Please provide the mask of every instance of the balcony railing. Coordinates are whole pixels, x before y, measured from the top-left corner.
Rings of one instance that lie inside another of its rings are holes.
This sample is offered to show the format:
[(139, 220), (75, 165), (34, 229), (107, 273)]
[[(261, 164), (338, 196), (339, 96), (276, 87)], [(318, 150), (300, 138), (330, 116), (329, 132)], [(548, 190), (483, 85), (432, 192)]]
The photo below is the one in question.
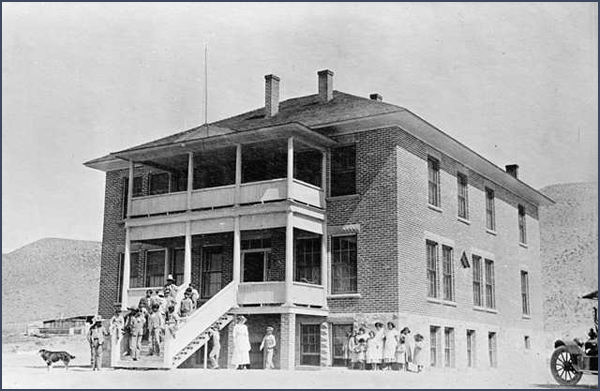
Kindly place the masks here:
[[(131, 216), (143, 216), (179, 212), (187, 210), (187, 192), (173, 193), (132, 198)], [(283, 200), (287, 198), (287, 178), (240, 184), (240, 204), (252, 204)], [(235, 205), (235, 185), (193, 190), (191, 194), (191, 209), (193, 210), (231, 206)], [(321, 188), (295, 179), (292, 185), (292, 198), (300, 202), (317, 207), (323, 207), (323, 192)]]
[[(276, 305), (285, 303), (285, 282), (252, 282), (248, 283), (240, 283), (238, 289), (238, 305)], [(326, 298), (325, 291), (323, 286), (294, 282), (292, 286), (292, 303), (296, 305), (322, 307), (326, 307)]]

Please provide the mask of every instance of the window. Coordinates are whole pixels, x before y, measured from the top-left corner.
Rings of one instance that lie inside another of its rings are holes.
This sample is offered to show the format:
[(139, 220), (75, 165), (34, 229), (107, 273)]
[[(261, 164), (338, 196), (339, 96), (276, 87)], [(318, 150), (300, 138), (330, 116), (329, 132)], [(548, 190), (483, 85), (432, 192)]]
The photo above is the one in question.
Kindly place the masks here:
[(331, 155), (331, 196), (339, 196), (355, 194), (356, 192), (356, 145), (350, 145), (333, 149)]
[(483, 307), (483, 300), (482, 287), (483, 277), (482, 272), (481, 257), (474, 255), (472, 256), (473, 272), (473, 300), (474, 306)]
[(357, 293), (357, 239), (355, 235), (351, 236), (337, 236), (332, 238), (332, 294)]
[(172, 274), (174, 279), (176, 280), (175, 284), (179, 285), (183, 284), (184, 271), (185, 255), (185, 249), (174, 249), (171, 254), (171, 258), (169, 266), (169, 274)]
[(144, 287), (143, 270), (141, 266), (141, 261), (139, 252), (131, 252), (130, 255), (130, 283), (129, 288), (137, 288)]
[(436, 158), (428, 157), (428, 185), (429, 204), (437, 207), (441, 207), (440, 196), (440, 173), (439, 162)]
[(353, 326), (352, 324), (332, 324), (332, 337), (333, 335), (332, 350), (333, 355), (332, 362), (332, 366), (345, 366), (346, 364), (344, 357), (344, 345), (346, 345), (348, 340), (347, 333), (352, 330)]
[(527, 335), (525, 335), (524, 338), (524, 347), (527, 351), (528, 350), (531, 348), (530, 337)]
[(321, 173), (322, 169), (322, 152), (315, 150), (311, 150), (299, 152), (295, 150), (294, 161), (294, 178), (299, 180), (322, 188), (321, 183), (322, 177)]
[(494, 190), (487, 188), (485, 189), (486, 197), (486, 228), (489, 230), (494, 231), (496, 230), (495, 217), (495, 195)]
[(207, 299), (213, 296), (222, 289), (222, 284), (223, 252), (223, 246), (210, 246), (203, 248), (202, 277), (202, 289), (201, 297)]
[(438, 298), (437, 280), (438, 281), (437, 271), (438, 267), (437, 243), (428, 240), (426, 241), (427, 257), (427, 272), (428, 292), (427, 296), (433, 298)]
[(528, 272), (526, 271), (522, 271), (520, 272), (521, 278), (521, 289), (522, 307), (522, 311), (524, 315), (529, 315), (530, 313), (529, 287), (528, 278)]
[(143, 196), (143, 177), (141, 176), (134, 176), (133, 185), (132, 197), (138, 197)]
[(476, 359), (476, 334), (475, 330), (468, 330), (466, 331), (467, 341), (467, 367), (475, 367)]
[(491, 309), (495, 308), (495, 292), (494, 261), (485, 258), (485, 299), (486, 307)]
[(434, 326), (430, 326), (430, 364), (435, 367), (439, 365), (438, 359), (439, 349), (439, 333), (440, 327)]
[(124, 279), (124, 255), (123, 253), (119, 253), (118, 260), (118, 279), (117, 284), (116, 299), (116, 303), (121, 303), (122, 299), (123, 277)]
[(145, 270), (146, 282), (145, 287), (162, 287), (165, 282), (165, 250), (153, 250), (147, 252), (146, 257), (146, 265)]
[(296, 265), (295, 270), (295, 281), (303, 282), (317, 285), (321, 284), (321, 237), (313, 237), (311, 238), (301, 238), (297, 239), (295, 248), (296, 252), (295, 257), (295, 261)]
[(317, 324), (301, 324), (301, 359), (300, 361), (301, 365), (311, 365), (316, 366), (320, 365), (320, 326)]
[(444, 329), (444, 367), (455, 367), (455, 349), (454, 332), (454, 328), (446, 327)]
[(453, 248), (443, 245), (442, 248), (442, 278), (443, 286), (444, 300), (450, 301), (454, 301), (454, 279), (453, 256)]
[(458, 217), (465, 219), (468, 219), (468, 181), (467, 176), (459, 173), (457, 174), (458, 196)]
[(489, 332), (488, 335), (488, 343), (489, 363), (490, 367), (497, 367), (497, 342), (496, 333), (494, 332)]
[(169, 183), (170, 181), (168, 173), (155, 173), (149, 175), (149, 194), (152, 195), (164, 194), (169, 192)]
[(527, 243), (526, 228), (526, 214), (525, 207), (519, 204), (518, 209), (518, 217), (519, 237), (519, 241), (524, 244)]

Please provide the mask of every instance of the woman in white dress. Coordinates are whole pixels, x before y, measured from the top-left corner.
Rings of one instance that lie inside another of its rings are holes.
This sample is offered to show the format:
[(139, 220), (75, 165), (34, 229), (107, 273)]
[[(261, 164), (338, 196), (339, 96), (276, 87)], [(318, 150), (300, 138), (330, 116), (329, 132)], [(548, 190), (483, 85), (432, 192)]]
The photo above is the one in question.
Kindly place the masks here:
[(378, 367), (381, 368), (381, 364), (383, 360), (383, 355), (384, 341), (385, 335), (384, 326), (382, 322), (376, 322), (375, 325), (376, 331), (375, 329), (374, 343), (375, 347), (376, 355), (372, 360), (371, 364), (377, 369)]
[(391, 369), (392, 364), (396, 362), (396, 350), (399, 338), (399, 333), (396, 328), (394, 323), (390, 321), (387, 324), (387, 329), (385, 334), (385, 338), (383, 350), (383, 355), (384, 369)]
[(237, 322), (233, 329), (233, 351), (232, 364), (238, 369), (244, 369), (248, 367), (250, 363), (249, 352), (251, 348), (249, 340), (248, 328), (245, 324), (247, 319), (241, 315), (237, 317)]

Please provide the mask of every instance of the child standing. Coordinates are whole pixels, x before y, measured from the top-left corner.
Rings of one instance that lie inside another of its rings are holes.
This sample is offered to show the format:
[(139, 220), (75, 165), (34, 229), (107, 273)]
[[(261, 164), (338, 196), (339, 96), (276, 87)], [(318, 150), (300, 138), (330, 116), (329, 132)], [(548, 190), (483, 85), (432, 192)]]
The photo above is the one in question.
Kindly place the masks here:
[(406, 355), (407, 349), (406, 340), (405, 336), (402, 333), (399, 338), (399, 342), (396, 349), (396, 362), (398, 363), (400, 371), (405, 370), (407, 370), (407, 353)]
[(149, 356), (154, 354), (159, 355), (160, 353), (160, 333), (163, 327), (163, 320), (162, 316), (159, 311), (160, 305), (154, 304), (152, 308), (152, 312), (148, 318), (148, 328), (150, 336), (150, 343)]
[(381, 361), (380, 357), (381, 355), (381, 351), (379, 343), (376, 336), (375, 332), (371, 330), (368, 336), (366, 346), (367, 344), (366, 353), (366, 362), (370, 364), (372, 370), (376, 370), (378, 365)]
[(181, 303), (180, 308), (180, 314), (181, 318), (185, 318), (191, 314), (193, 310), (193, 307), (192, 292), (191, 288), (187, 288), (184, 294), (185, 296)]
[(172, 338), (175, 338), (177, 330), (178, 330), (178, 325), (180, 320), (178, 315), (175, 312), (175, 307), (171, 306), (170, 306), (167, 311), (165, 315), (165, 323), (166, 327)]
[(220, 342), (220, 332), (217, 326), (213, 326), (211, 329), (212, 348), (209, 354), (209, 358), (211, 361), (212, 369), (218, 369), (219, 367), (218, 362), (220, 354), (221, 347)]
[(357, 353), (357, 357), (356, 359), (359, 365), (359, 370), (364, 370), (366, 366), (366, 358), (367, 342), (368, 336), (365, 331), (364, 327), (360, 327), (358, 333), (356, 337), (357, 345), (356, 351)]
[(275, 369), (273, 362), (274, 349), (276, 345), (276, 340), (273, 334), (273, 327), (270, 326), (266, 328), (266, 334), (263, 339), (260, 346), (260, 351), (263, 351), (264, 369)]
[(358, 362), (358, 355), (360, 347), (357, 341), (356, 336), (357, 334), (355, 330), (353, 329), (350, 334), (349, 338), (348, 339), (348, 349), (350, 356), (350, 364), (349, 368), (351, 369), (355, 369)]

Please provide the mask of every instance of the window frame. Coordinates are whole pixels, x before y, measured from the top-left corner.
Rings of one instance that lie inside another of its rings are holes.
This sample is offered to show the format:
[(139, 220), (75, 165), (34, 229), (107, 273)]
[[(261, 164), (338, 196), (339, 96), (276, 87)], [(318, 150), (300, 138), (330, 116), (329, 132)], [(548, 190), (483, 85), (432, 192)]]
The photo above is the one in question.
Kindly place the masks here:
[[(322, 285), (321, 267), (322, 257), (322, 237), (315, 235), (313, 236), (297, 237), (294, 242), (294, 281), (316, 285)], [(311, 243), (310, 251), (302, 252), (307, 249), (306, 245), (307, 241)], [(308, 282), (301, 281), (300, 278), (305, 278)], [(308, 276), (311, 278), (306, 278)]]
[(440, 352), (441, 348), (440, 333), (441, 327), (439, 326), (430, 325), (429, 331), (430, 343), (430, 367), (438, 367), (440, 363)]
[(472, 368), (476, 367), (476, 350), (477, 352), (476, 343), (476, 330), (470, 329), (466, 329), (466, 338), (467, 360), (466, 365), (468, 368)]
[[(149, 173), (148, 176), (148, 195), (160, 195), (169, 194), (171, 191), (171, 174), (167, 172), (155, 172), (153, 173)], [(153, 179), (160, 176), (166, 176), (166, 182), (167, 186), (166, 191), (160, 190), (161, 191), (153, 190)]]
[(485, 199), (486, 213), (486, 229), (495, 232), (496, 230), (496, 225), (495, 202), (495, 190), (489, 187), (485, 187), (485, 195), (486, 201)]
[(439, 263), (438, 248), (439, 244), (432, 240), (426, 239), (426, 262), (427, 284), (427, 298), (438, 299), (439, 297), (438, 281), (439, 277), (438, 273)]
[[(329, 193), (330, 197), (337, 197), (348, 196), (357, 194), (357, 152), (356, 143), (336, 147), (331, 149), (330, 158), (330, 178)], [(349, 181), (349, 178), (352, 182), (352, 187), (351, 185), (347, 191), (345, 187), (339, 188), (339, 186)], [(346, 152), (347, 156), (341, 156)]]
[[(223, 267), (225, 262), (224, 257), (224, 249), (222, 245), (210, 245), (202, 247), (201, 276), (201, 286), (200, 299), (210, 299), (223, 288)], [(213, 255), (216, 254), (220, 254), (221, 258), (220, 263), (220, 269), (211, 270), (207, 270), (208, 254), (214, 251)], [(210, 294), (210, 287), (213, 285), (217, 285), (212, 281), (213, 275), (219, 275), (219, 288), (214, 293)]]
[[(130, 277), (129, 288), (145, 288), (145, 260), (142, 267), (141, 251), (130, 251)], [(137, 270), (140, 270), (141, 268), (142, 272), (138, 274)], [(136, 278), (135, 283), (133, 283), (133, 278)], [(136, 261), (134, 263), (134, 255), (135, 254)], [(138, 268), (133, 268), (135, 264)], [(132, 272), (137, 269), (135, 273)]]
[(451, 368), (455, 367), (455, 329), (452, 327), (444, 327), (444, 367), (448, 367)]
[(497, 368), (498, 364), (497, 357), (497, 333), (495, 332), (490, 332), (492, 331), (488, 332), (488, 346), (489, 366), (492, 368)]
[[(455, 283), (454, 260), (454, 254), (453, 247), (443, 244), (442, 245), (442, 285), (443, 297), (442, 297), (444, 301), (455, 302)], [(449, 258), (445, 258), (447, 254), (449, 254)]]
[[(300, 326), (300, 365), (316, 366), (320, 366), (320, 324), (310, 323), (301, 323)], [(306, 334), (305, 328), (316, 329), (316, 333), (312, 332), (307, 337), (315, 337), (315, 343), (304, 344), (305, 340)], [(315, 346), (315, 352), (306, 352), (305, 349), (306, 346)], [(317, 357), (317, 363), (306, 362), (305, 359), (308, 358), (313, 358)]]
[[(476, 307), (484, 307), (484, 299), (483, 295), (484, 289), (484, 282), (482, 262), (482, 257), (473, 253), (471, 257), (472, 267), (473, 305)], [(478, 293), (476, 290), (476, 285), (478, 288)]]
[[(348, 235), (331, 235), (331, 295), (337, 295), (354, 294), (358, 293), (358, 235), (354, 234)], [(348, 261), (352, 261), (353, 257), (353, 265), (349, 263), (345, 264), (347, 269), (354, 272), (354, 277), (351, 276), (347, 277), (340, 277), (344, 280), (350, 280), (349, 289), (343, 290), (336, 290), (336, 271), (337, 267), (344, 267), (344, 262), (336, 262), (344, 257), (342, 251), (344, 250), (348, 250)], [(347, 249), (341, 248), (336, 250), (336, 241), (342, 240), (346, 238), (353, 238), (354, 245), (354, 249)], [(353, 279), (355, 283), (351, 283)]]
[[(495, 269), (494, 260), (488, 258), (484, 258), (484, 262), (485, 268), (484, 272), (485, 284), (484, 282), (485, 290), (485, 307), (489, 309), (496, 309), (495, 281)], [(488, 266), (491, 265), (491, 268), (489, 268), (489, 275), (488, 272)], [(489, 290), (489, 296), (488, 293), (488, 288)]]
[[(164, 285), (168, 263), (167, 256), (167, 252), (164, 248), (162, 249), (150, 249), (146, 251), (146, 255), (144, 265), (144, 288), (152, 288), (163, 287)], [(150, 276), (148, 269), (149, 263), (149, 255), (152, 253), (157, 253), (159, 252), (163, 252), (162, 269), (163, 270), (162, 277), (162, 282), (157, 285), (150, 285), (150, 279), (153, 278), (155, 279), (158, 278), (158, 274), (153, 274), (155, 275)]]
[(531, 316), (531, 307), (529, 287), (529, 272), (525, 270), (520, 270), (521, 286), (521, 292), (522, 310), (522, 314), (526, 316)]
[[(468, 191), (468, 176), (462, 173), (458, 172), (457, 175), (457, 211), (458, 217), (465, 220), (469, 220), (469, 214)], [(461, 215), (461, 207), (463, 212)]]
[(441, 189), (440, 183), (441, 179), (440, 160), (432, 156), (428, 156), (427, 160), (428, 166), (428, 204), (432, 206), (437, 208), (441, 208)]
[(519, 243), (523, 244), (527, 244), (527, 240), (526, 217), (526, 210), (525, 206), (519, 204), (517, 208), (518, 212), (518, 217), (519, 239)]
[(121, 304), (122, 302), (122, 294), (124, 278), (124, 269), (125, 253), (121, 252), (119, 253), (118, 254), (118, 273), (116, 299), (115, 303), (117, 304)]

